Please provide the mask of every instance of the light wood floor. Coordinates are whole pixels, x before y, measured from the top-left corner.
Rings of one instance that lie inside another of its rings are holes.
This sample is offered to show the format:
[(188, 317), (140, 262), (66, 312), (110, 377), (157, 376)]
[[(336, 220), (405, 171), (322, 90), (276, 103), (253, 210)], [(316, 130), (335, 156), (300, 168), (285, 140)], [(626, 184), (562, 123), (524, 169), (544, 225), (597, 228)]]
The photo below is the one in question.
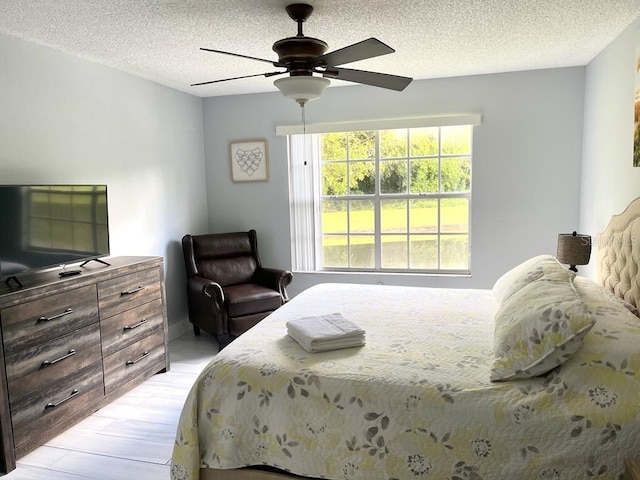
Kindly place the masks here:
[(169, 468), (175, 432), (182, 406), (192, 384), (201, 370), (217, 354), (218, 346), (216, 340), (205, 333), (198, 337), (189, 333), (169, 343), (170, 361), (170, 372), (158, 374), (70, 429), (19, 460), (17, 469), (6, 475), (0, 477), (4, 480), (164, 480), (169, 480)]

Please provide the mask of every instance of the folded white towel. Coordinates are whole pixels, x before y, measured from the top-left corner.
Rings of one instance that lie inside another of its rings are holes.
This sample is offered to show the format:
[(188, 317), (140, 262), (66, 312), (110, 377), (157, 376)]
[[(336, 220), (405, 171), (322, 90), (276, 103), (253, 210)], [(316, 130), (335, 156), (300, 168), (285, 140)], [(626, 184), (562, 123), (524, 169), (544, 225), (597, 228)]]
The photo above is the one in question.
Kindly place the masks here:
[(335, 313), (325, 315), (306, 317), (293, 320), (286, 323), (289, 337), (291, 337), (307, 351), (311, 353), (350, 347), (361, 346), (365, 343), (364, 337), (365, 331), (358, 326), (345, 318), (339, 313)]

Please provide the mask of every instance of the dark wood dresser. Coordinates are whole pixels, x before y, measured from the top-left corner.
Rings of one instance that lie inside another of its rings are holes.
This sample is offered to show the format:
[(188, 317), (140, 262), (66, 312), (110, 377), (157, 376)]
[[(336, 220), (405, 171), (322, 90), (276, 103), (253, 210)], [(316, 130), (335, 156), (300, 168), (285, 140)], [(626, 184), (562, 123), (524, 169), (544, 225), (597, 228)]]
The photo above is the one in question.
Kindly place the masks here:
[(0, 283), (0, 470), (5, 473), (15, 468), (16, 460), (60, 433), (156, 373), (169, 370), (168, 345), (168, 328), (165, 302), (163, 261), (161, 257), (109, 257), (104, 259), (109, 265), (91, 261), (81, 268), (82, 274), (61, 278), (55, 270), (20, 276), (21, 288)]

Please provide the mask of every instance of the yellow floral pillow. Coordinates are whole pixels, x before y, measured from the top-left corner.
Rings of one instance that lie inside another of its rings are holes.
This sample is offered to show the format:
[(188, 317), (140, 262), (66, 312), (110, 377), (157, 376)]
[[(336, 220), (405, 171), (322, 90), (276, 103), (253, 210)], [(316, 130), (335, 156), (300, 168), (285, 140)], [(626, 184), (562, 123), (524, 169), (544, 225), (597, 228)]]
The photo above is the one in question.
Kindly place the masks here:
[[(612, 293), (604, 287), (584, 277), (576, 277), (574, 280), (574, 285), (578, 293), (587, 304), (598, 321), (605, 315), (610, 318), (614, 315), (616, 323), (622, 323), (623, 319), (627, 321), (638, 321), (640, 314), (637, 307)], [(630, 312), (633, 316), (625, 315)]]
[(501, 276), (495, 283), (492, 290), (497, 302), (501, 304), (522, 288), (531, 283), (544, 277), (551, 279), (556, 272), (564, 278), (568, 275), (575, 276), (575, 274), (564, 267), (551, 255), (539, 255), (529, 259), (514, 267)]
[(581, 347), (584, 336), (596, 322), (589, 309), (573, 285), (573, 275), (567, 270), (567, 275), (555, 270), (550, 277), (543, 276), (518, 290), (500, 305), (495, 316), (494, 347), (495, 357), (492, 366), (490, 377), (491, 381), (502, 381), (534, 377), (545, 373), (561, 364), (569, 358)]

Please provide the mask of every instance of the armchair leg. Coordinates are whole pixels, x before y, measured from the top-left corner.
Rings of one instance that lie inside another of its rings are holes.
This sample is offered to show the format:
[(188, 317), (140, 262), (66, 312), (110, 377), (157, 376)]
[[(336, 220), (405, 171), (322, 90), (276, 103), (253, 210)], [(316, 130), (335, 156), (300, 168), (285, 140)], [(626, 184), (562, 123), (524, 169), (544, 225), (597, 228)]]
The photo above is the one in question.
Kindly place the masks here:
[(194, 334), (195, 336), (199, 336), (201, 332), (199, 327), (197, 325), (193, 324), (193, 328)]
[(234, 339), (234, 337), (230, 334), (226, 333), (224, 334), (219, 334), (218, 333), (217, 338), (219, 345), (219, 351), (221, 350), (231, 343)]

